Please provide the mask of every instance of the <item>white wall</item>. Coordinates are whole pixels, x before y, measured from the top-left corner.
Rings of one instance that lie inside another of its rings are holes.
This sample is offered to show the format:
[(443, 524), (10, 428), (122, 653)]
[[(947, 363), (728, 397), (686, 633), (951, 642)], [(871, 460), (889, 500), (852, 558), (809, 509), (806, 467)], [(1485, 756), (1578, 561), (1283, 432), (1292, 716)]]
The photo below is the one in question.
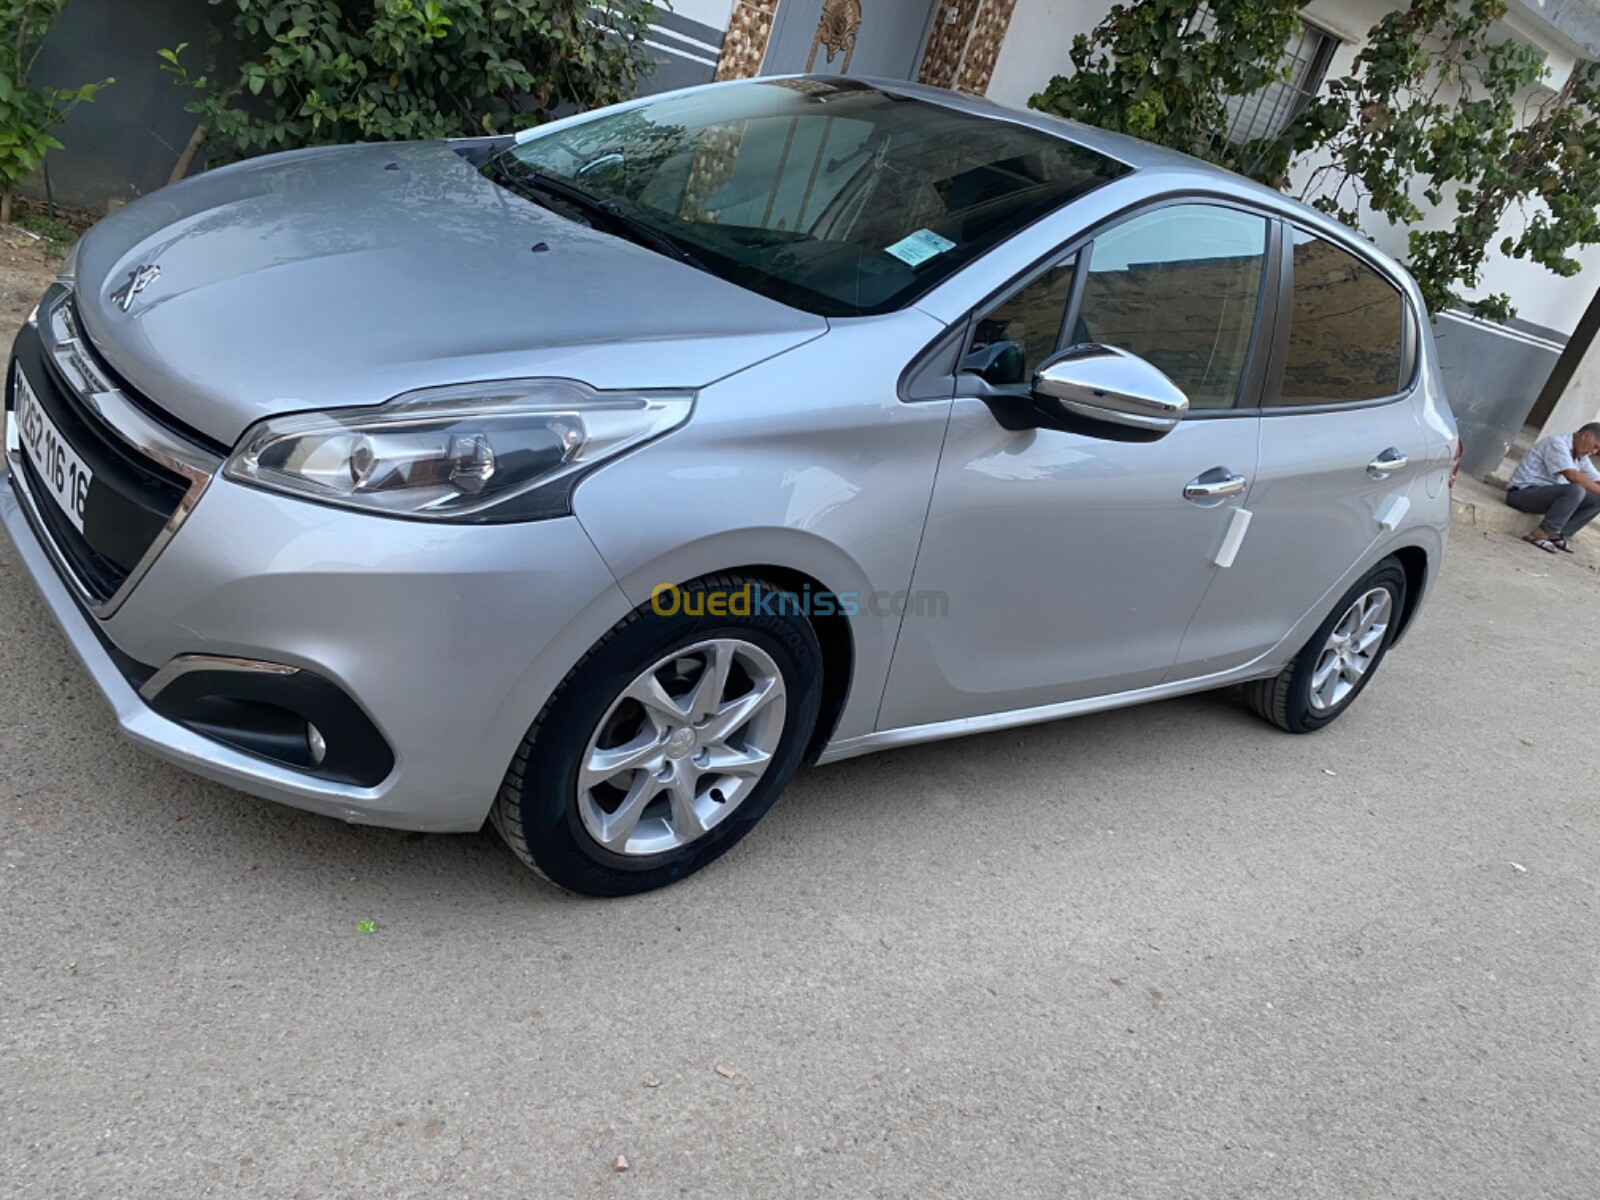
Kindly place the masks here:
[[(1562, 278), (1529, 261), (1509, 259), (1495, 251), (1486, 265), (1480, 295), (1503, 292), (1511, 296), (1518, 318), (1571, 335), (1600, 286), (1600, 246), (1588, 246), (1575, 256), (1583, 266), (1577, 275)], [(1514, 217), (1502, 226), (1502, 233), (1514, 236), (1520, 230)]]
[(671, 0), (670, 11), (676, 15), (708, 25), (725, 32), (730, 22), (733, 5), (733, 0)]
[(1100, 0), (1018, 0), (986, 95), (999, 103), (1025, 108), (1029, 96), (1043, 89), (1053, 75), (1068, 73), (1071, 68), (1069, 53), (1073, 34), (1088, 31), (1106, 15), (1110, 5)]

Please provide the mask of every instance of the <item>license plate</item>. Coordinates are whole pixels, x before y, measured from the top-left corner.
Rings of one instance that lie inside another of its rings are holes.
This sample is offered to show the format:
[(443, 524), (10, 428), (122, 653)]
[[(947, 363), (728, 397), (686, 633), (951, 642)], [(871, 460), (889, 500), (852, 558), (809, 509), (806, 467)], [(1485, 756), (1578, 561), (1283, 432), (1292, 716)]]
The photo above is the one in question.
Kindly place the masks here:
[(20, 367), (16, 370), (16, 394), (13, 418), (22, 448), (48, 493), (81, 535), (84, 529), (83, 514), (92, 478), (90, 470), (61, 434), (45, 411)]

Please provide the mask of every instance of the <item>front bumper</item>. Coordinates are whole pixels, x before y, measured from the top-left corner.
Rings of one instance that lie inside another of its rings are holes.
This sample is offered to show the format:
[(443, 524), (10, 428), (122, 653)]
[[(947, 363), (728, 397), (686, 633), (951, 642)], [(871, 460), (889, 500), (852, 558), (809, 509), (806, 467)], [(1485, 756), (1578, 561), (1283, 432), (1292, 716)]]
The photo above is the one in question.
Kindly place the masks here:
[[(92, 617), (74, 596), (23, 510), (8, 474), (0, 476), (0, 519), (25, 568), (129, 738), (162, 758), (238, 790), (352, 822), (444, 832), (479, 828), (522, 736), (566, 671), (631, 607), (578, 523), (570, 518), (504, 526), (438, 526), (339, 511), (214, 479), (180, 528), (109, 618)], [(158, 714), (139, 696), (129, 663), (159, 668), (182, 656), (200, 654), (280, 663), (315, 673), (343, 690), (366, 713), (395, 754), (393, 770), (369, 788), (330, 780), (235, 749)]]

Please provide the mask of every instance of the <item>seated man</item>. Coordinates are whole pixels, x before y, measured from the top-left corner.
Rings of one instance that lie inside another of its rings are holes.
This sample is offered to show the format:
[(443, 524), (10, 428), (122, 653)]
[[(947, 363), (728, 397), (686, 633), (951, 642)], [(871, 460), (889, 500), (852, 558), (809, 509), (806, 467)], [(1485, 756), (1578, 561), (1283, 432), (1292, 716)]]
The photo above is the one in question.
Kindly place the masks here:
[(1589, 459), (1600, 447), (1600, 423), (1589, 423), (1571, 435), (1554, 435), (1541, 438), (1531, 447), (1517, 467), (1509, 483), (1507, 503), (1520, 511), (1544, 515), (1540, 525), (1522, 539), (1550, 553), (1573, 551), (1568, 540), (1600, 513), (1600, 472)]

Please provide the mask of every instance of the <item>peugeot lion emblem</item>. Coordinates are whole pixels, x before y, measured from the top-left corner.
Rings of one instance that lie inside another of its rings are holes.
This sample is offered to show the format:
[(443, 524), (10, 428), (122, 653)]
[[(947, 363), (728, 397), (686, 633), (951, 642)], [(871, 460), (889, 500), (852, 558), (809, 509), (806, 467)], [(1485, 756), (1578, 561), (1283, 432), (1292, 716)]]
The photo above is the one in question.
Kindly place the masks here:
[(161, 271), (157, 264), (146, 264), (138, 267), (131, 271), (127, 282), (111, 293), (110, 299), (125, 313), (130, 311), (138, 294), (160, 277)]

